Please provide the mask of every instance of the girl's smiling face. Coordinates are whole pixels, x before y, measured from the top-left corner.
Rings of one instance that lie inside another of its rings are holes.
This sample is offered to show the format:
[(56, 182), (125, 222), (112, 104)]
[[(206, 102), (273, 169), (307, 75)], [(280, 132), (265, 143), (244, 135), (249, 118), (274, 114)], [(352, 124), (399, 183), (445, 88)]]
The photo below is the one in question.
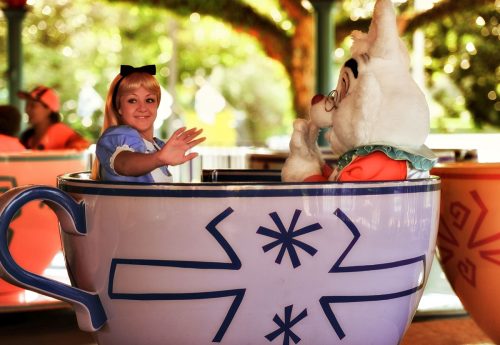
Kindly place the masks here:
[(118, 111), (120, 115), (120, 119), (122, 124), (128, 125), (136, 129), (144, 139), (151, 141), (153, 140), (153, 128), (154, 122), (157, 116), (157, 111), (159, 104), (157, 95), (144, 87), (142, 86), (138, 88), (121, 94), (119, 101), (119, 107)]

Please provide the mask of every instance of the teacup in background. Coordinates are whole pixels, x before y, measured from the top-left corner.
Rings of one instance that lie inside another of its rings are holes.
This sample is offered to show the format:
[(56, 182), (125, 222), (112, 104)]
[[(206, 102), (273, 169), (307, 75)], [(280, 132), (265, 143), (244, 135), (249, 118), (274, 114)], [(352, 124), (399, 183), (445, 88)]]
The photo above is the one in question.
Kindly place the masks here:
[(484, 332), (496, 342), (500, 344), (500, 191), (500, 163), (479, 163), (470, 162), (442, 164), (434, 168), (432, 173), (441, 177), (442, 189), (442, 196), (440, 223), (438, 239), (438, 257), (444, 271), (451, 285), (467, 311)]
[[(17, 264), (36, 274), (42, 274), (49, 265), (54, 257), (61, 249), (57, 218), (48, 206), (38, 201), (28, 204), (22, 208), (10, 225), (8, 232), (8, 244), (10, 252)], [(84, 152), (77, 152), (73, 150), (62, 151), (30, 151), (8, 154), (0, 154), (0, 194), (14, 187), (33, 184), (56, 186), (57, 176), (68, 172), (88, 170), (90, 155)], [(25, 295), (25, 290), (0, 279), (0, 307), (8, 307), (20, 305), (30, 302)]]
[(4, 233), (12, 216), (23, 203), (35, 199), (45, 200), (58, 213), (69, 274), (76, 289), (29, 274), (10, 260), (5, 244), (0, 241), (0, 269), (9, 281), (73, 303), (81, 329), (94, 332), (98, 344), (285, 344), (301, 340), (306, 344), (398, 344), (412, 319), (420, 299), (433, 260), (439, 213), (440, 183), (438, 179), (369, 183), (286, 184), (282, 183), (172, 184), (143, 185), (94, 182), (81, 174), (60, 178), (59, 189), (28, 186), (10, 191), (0, 198), (0, 235)]

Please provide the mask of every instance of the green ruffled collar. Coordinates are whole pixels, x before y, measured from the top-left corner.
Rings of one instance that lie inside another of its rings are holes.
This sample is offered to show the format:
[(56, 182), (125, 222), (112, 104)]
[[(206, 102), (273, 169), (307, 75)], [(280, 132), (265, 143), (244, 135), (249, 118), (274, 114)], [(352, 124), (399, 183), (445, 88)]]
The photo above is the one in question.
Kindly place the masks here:
[(380, 145), (367, 145), (358, 147), (343, 154), (338, 161), (338, 169), (341, 170), (351, 163), (355, 156), (365, 156), (376, 151), (380, 151), (387, 155), (390, 158), (396, 160), (405, 160), (409, 162), (414, 169), (424, 171), (430, 170), (436, 164), (436, 159), (431, 159), (418, 155), (407, 152), (392, 146)]

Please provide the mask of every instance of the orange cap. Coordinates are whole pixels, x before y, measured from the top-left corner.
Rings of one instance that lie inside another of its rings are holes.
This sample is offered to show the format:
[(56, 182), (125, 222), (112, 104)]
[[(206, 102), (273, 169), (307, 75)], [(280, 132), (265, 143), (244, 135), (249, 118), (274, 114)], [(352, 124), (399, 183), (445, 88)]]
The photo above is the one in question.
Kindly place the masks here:
[(28, 99), (39, 102), (43, 104), (53, 112), (59, 112), (60, 107), (59, 98), (56, 92), (51, 88), (44, 86), (37, 86), (30, 92), (20, 91), (16, 94), (23, 99)]

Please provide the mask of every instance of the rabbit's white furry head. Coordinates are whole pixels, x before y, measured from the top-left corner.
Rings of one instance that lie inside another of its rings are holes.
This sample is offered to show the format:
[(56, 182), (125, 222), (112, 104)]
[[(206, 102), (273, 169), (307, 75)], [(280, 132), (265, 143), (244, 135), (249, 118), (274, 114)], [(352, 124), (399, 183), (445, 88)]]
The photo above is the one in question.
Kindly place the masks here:
[(429, 153), (424, 144), (429, 132), (429, 109), (424, 95), (412, 78), (410, 71), (408, 51), (398, 34), (395, 12), (391, 0), (377, 0), (368, 34), (358, 31), (352, 32), (353, 43), (351, 49), (351, 57), (342, 67), (336, 89), (327, 96), (318, 95), (313, 98), (311, 107), (310, 120), (318, 127), (331, 127), (325, 135), (334, 153), (340, 155), (359, 146), (376, 144), (394, 146), (412, 153)]

